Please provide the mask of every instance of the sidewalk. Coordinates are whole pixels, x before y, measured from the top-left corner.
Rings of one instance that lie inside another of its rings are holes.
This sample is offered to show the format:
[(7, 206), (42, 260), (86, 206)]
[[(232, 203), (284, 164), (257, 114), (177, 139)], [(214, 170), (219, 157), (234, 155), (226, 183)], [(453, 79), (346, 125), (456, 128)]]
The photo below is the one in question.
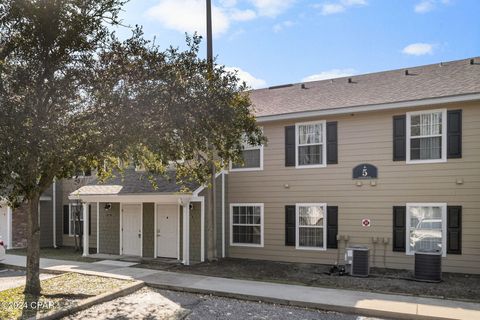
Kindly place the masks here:
[[(88, 263), (47, 259), (41, 259), (40, 267), (48, 271), (65, 271), (119, 278), (140, 280), (151, 286), (162, 288), (201, 293), (207, 293), (221, 296), (313, 308), (377, 317), (404, 319), (480, 319), (480, 304), (447, 300), (365, 292), (322, 288), (222, 278), (137, 268), (128, 266), (120, 267), (116, 261), (103, 261), (99, 263)], [(25, 256), (7, 255), (3, 263), (21, 267), (25, 266)]]

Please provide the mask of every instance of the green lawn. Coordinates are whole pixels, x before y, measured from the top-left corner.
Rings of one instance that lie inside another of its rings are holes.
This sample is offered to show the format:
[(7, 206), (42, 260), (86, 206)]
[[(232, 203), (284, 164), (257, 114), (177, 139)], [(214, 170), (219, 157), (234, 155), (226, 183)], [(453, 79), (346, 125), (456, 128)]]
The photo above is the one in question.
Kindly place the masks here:
[[(57, 259), (84, 262), (94, 262), (100, 260), (98, 259), (86, 257), (82, 257), (82, 251), (77, 251), (72, 247), (63, 247), (61, 248), (42, 248), (40, 251), (40, 257), (43, 258)], [(7, 250), (7, 254), (19, 255), (26, 256), (26, 249), (11, 249)]]
[(23, 294), (24, 286), (5, 290), (0, 292), (0, 319), (27, 319), (35, 315), (65, 308), (77, 304), (82, 300), (115, 290), (128, 285), (131, 281), (72, 273), (69, 273), (41, 281), (42, 292), (39, 297)]

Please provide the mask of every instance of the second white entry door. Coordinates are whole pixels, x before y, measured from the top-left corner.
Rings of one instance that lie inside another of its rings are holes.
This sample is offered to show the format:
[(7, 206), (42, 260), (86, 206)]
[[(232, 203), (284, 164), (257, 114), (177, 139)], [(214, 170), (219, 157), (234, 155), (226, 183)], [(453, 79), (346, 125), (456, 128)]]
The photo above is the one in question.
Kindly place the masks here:
[(156, 228), (157, 244), (157, 256), (159, 257), (178, 258), (178, 212), (179, 208), (178, 205), (172, 205), (158, 204), (157, 207), (157, 224)]

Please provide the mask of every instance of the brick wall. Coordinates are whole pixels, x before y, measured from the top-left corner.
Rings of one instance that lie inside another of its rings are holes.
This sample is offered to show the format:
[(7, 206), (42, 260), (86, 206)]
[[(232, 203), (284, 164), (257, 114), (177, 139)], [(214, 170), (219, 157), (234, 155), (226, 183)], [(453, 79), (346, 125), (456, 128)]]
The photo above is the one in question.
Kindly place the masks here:
[(12, 213), (12, 248), (22, 248), (26, 247), (27, 243), (27, 226), (28, 204), (23, 204), (18, 208), (14, 209)]

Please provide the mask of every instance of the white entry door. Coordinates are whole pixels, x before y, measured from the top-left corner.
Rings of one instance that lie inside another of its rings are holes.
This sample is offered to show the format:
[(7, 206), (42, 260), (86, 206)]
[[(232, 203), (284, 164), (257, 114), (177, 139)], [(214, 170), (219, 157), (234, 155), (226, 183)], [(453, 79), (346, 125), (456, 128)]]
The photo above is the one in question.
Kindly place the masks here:
[(142, 218), (142, 204), (122, 204), (122, 248), (123, 246), (122, 254), (125, 255), (141, 256), (141, 240), (142, 242), (141, 234), (142, 230), (141, 226)]
[(157, 224), (156, 228), (157, 238), (157, 256), (159, 257), (178, 258), (178, 218), (179, 218), (178, 214), (179, 209), (178, 205), (170, 205), (158, 204), (157, 207)]
[(8, 234), (9, 228), (8, 224), (9, 220), (8, 219), (8, 209), (6, 205), (5, 204), (0, 207), (0, 239), (3, 240), (4, 244), (7, 245), (8, 243)]

